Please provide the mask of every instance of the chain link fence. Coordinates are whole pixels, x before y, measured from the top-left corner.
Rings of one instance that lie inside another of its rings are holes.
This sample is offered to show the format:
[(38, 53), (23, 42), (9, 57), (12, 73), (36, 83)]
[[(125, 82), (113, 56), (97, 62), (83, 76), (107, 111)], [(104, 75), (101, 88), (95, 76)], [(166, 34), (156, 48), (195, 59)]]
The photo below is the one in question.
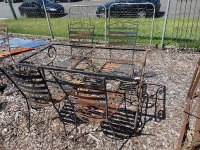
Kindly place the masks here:
[[(94, 43), (99, 44), (99, 43), (108, 44), (108, 31), (107, 27), (112, 24), (128, 22), (129, 24), (127, 28), (132, 24), (138, 24), (137, 45), (146, 44), (161, 46), (174, 45), (182, 47), (196, 48), (199, 49), (200, 31), (199, 25), (200, 23), (200, 1), (196, 0), (174, 0), (176, 1), (168, 0), (169, 1), (158, 0), (161, 5), (155, 3), (153, 4), (146, 1), (143, 3), (133, 3), (133, 0), (115, 0), (115, 4), (106, 0), (104, 1), (84, 1), (67, 3), (58, 1), (55, 3), (49, 0), (34, 0), (38, 3), (25, 3), (21, 5), (23, 3), (13, 3), (17, 17), (20, 21), (13, 24), (15, 25), (9, 24), (9, 32), (27, 34), (51, 36), (53, 38), (62, 37), (60, 38), (68, 39), (69, 35), (68, 30), (69, 25), (79, 25), (84, 24), (90, 26), (95, 26), (94, 35)], [(6, 6), (8, 8), (8, 3), (0, 2), (3, 13)], [(29, 9), (27, 13), (21, 8), (24, 4), (24, 6)], [(6, 18), (7, 14), (1, 13), (0, 18)], [(169, 10), (166, 10), (167, 4), (169, 2)], [(166, 22), (164, 22), (165, 18), (166, 13)], [(44, 10), (44, 2), (46, 7)], [(27, 19), (21, 19), (22, 17)]]
[[(16, 3), (12, 4), (17, 6), (19, 10), (15, 9), (18, 19), (22, 20), (18, 26), (10, 26), (9, 29), (12, 32), (20, 33), (25, 34), (29, 33), (32, 34), (37, 34), (41, 35), (50, 36), (53, 38), (61, 37), (67, 39), (69, 34), (68, 29), (69, 25), (75, 25), (87, 24), (88, 26), (93, 25), (95, 26), (94, 35), (94, 43), (99, 44), (104, 44), (108, 43), (107, 32), (108, 23), (111, 24), (115, 24), (115, 22), (130, 22), (133, 24), (139, 24), (137, 43), (140, 44), (149, 44), (153, 43), (153, 38), (154, 20), (155, 16), (158, 17), (159, 10), (155, 9), (153, 4), (149, 3), (140, 4), (140, 5), (132, 3), (132, 1), (123, 1), (123, 0), (119, 3), (115, 2), (115, 4), (111, 3), (108, 7), (106, 2), (91, 2), (98, 4), (90, 5), (81, 5), (80, 6), (81, 2), (77, 3), (78, 5), (74, 5), (75, 3), (54, 3), (48, 0), (35, 0), (33, 4), (33, 2), (29, 3), (29, 0), (27, 0), (26, 3)], [(26, 23), (26, 28), (21, 28), (25, 25)], [(21, 19), (22, 17), (27, 19)], [(29, 10), (27, 11), (27, 7)], [(161, 39), (161, 35), (159, 38)], [(37, 29), (40, 28), (40, 30)]]

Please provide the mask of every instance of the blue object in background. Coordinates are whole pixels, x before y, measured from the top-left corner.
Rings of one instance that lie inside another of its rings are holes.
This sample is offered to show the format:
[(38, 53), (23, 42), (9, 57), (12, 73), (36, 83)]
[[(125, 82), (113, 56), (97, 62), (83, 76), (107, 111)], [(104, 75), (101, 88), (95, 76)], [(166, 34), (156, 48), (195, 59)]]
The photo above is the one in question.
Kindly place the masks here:
[(39, 41), (35, 41), (22, 45), (22, 47), (27, 48), (32, 48), (44, 45), (48, 44), (48, 42), (43, 40), (37, 40)]
[(9, 44), (11, 48), (20, 47), (25, 44), (26, 44), (34, 41), (30, 40), (26, 40), (18, 38), (14, 38), (9, 40)]
[(48, 42), (43, 40), (38, 40), (36, 41), (18, 38), (12, 38), (14, 39), (10, 39), (9, 42), (11, 48), (19, 47), (28, 48), (32, 48), (43, 45), (48, 44)]

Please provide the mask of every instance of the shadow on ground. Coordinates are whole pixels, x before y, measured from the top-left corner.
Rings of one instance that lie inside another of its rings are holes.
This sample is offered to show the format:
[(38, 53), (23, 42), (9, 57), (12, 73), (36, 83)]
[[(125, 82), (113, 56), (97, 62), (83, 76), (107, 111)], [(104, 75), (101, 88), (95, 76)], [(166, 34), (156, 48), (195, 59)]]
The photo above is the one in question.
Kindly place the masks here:
[[(162, 85), (154, 84), (144, 84), (143, 89), (142, 96), (143, 94), (142, 102), (139, 111), (139, 115), (137, 119), (137, 126), (136, 130), (134, 127), (135, 117), (135, 111), (131, 110), (130, 107), (126, 109), (122, 108), (119, 109), (117, 113), (114, 114), (110, 120), (112, 128), (110, 128), (109, 123), (105, 122), (100, 123), (101, 131), (108, 137), (114, 139), (112, 130), (113, 129), (114, 132), (117, 140), (122, 140), (127, 139), (127, 140), (133, 137), (144, 135), (142, 132), (147, 122), (152, 121), (160, 122), (166, 118), (165, 111), (166, 91), (166, 87)], [(70, 123), (75, 125), (74, 119), (74, 115), (73, 110), (70, 105), (66, 103), (61, 111), (62, 120), (66, 123)], [(78, 125), (85, 123), (80, 120), (80, 119), (76, 118)], [(134, 101), (133, 104), (131, 105), (134, 105)]]

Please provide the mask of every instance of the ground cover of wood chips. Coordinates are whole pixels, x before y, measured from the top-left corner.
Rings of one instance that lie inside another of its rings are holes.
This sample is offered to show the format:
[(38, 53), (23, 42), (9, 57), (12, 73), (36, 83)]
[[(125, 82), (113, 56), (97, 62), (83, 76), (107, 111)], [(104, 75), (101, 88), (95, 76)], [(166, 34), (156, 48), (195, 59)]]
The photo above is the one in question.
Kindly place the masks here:
[[(130, 123), (123, 123), (122, 117), (125, 113), (121, 110), (113, 120), (117, 134), (118, 147), (124, 150), (171, 150), (175, 149), (179, 135), (183, 119), (183, 111), (185, 106), (187, 94), (197, 61), (200, 56), (200, 53), (194, 51), (178, 50), (175, 48), (168, 48), (165, 50), (152, 50), (148, 52), (145, 73), (146, 98), (141, 107), (141, 123), (140, 121), (138, 132), (135, 132), (132, 127), (133, 125), (131, 117), (129, 120)], [(86, 124), (80, 122), (77, 133), (78, 137), (77, 141), (74, 141), (75, 130), (73, 130), (74, 127), (73, 120), (70, 124), (68, 120), (72, 119), (68, 113), (65, 117), (68, 121), (65, 125), (67, 131), (69, 135), (65, 136), (62, 122), (60, 121), (56, 112), (52, 107), (44, 111), (43, 110), (39, 111), (31, 110), (31, 132), (28, 132), (27, 125), (28, 121), (26, 104), (23, 98), (13, 85), (4, 78), (2, 79), (8, 86), (5, 91), (0, 97), (0, 150), (11, 150), (15, 149), (24, 150), (74, 150), (111, 150), (115, 149), (115, 143), (107, 125), (103, 123), (100, 127), (99, 124)], [(18, 59), (33, 52), (28, 52), (14, 57), (16, 61)], [(13, 60), (9, 58), (1, 61), (1, 63), (9, 63)], [(132, 117), (131, 109), (129, 116)], [(193, 107), (197, 105), (195, 101)], [(191, 124), (191, 133), (193, 128)]]

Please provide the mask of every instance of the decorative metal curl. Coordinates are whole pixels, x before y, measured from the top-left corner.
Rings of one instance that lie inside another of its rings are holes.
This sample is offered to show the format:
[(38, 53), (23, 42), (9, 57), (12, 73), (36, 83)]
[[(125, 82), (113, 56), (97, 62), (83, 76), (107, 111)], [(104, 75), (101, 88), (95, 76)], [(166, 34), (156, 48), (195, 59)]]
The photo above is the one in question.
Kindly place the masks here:
[(53, 63), (56, 57), (57, 52), (55, 47), (51, 46), (48, 48), (47, 56), (52, 59), (51, 60), (48, 64), (47, 62), (47, 65), (51, 65), (49, 64), (53, 65)]
[(165, 91), (165, 87), (161, 87), (157, 90), (156, 94), (163, 94)]

